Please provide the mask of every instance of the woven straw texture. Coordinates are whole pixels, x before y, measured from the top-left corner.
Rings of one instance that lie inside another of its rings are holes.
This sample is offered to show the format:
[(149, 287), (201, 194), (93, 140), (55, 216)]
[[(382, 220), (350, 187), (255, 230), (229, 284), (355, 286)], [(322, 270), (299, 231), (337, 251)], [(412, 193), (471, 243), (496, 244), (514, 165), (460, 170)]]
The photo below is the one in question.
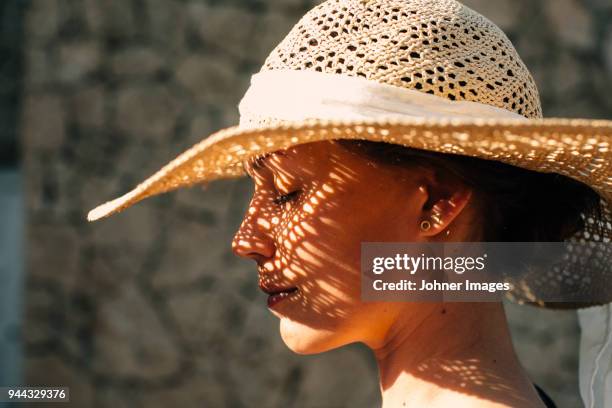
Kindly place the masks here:
[[(308, 12), (270, 54), (261, 70), (289, 69), (309, 70), (353, 76), (428, 93), (454, 100), (474, 101), (513, 111), (531, 120), (519, 121), (499, 119), (475, 120), (413, 119), (358, 122), (309, 120), (297, 123), (285, 122), (276, 118), (247, 118), (246, 125), (227, 128), (214, 133), (178, 157), (132, 191), (93, 210), (88, 217), (91, 221), (122, 210), (147, 197), (198, 183), (243, 176), (242, 162), (249, 158), (297, 144), (340, 138), (364, 139), (394, 143), (421, 149), (472, 156), (499, 161), (536, 171), (559, 173), (587, 184), (601, 195), (603, 211), (602, 215), (584, 214), (585, 228), (569, 240), (609, 242), (612, 237), (612, 168), (610, 150), (612, 121), (543, 119), (538, 92), (532, 77), (503, 32), (483, 16), (453, 0), (369, 1), (347, 0), (328, 0)], [(612, 300), (610, 253), (601, 252), (593, 255), (602, 260), (600, 269), (589, 271), (576, 271), (572, 277), (563, 280), (566, 289), (588, 296), (597, 289), (596, 299)], [(543, 276), (539, 288), (531, 282), (527, 290), (513, 294), (515, 300), (539, 303), (551, 279), (558, 280), (558, 276)], [(588, 274), (589, 280), (602, 285), (586, 285), (580, 274)], [(566, 304), (560, 307), (587, 306)]]
[(338, 1), (324, 2), (307, 13), (271, 53), (263, 65), (262, 70), (285, 69), (311, 70), (362, 77), (383, 83), (417, 90), (455, 100), (470, 100), (506, 109), (530, 118), (541, 118), (542, 114), (538, 92), (534, 80), (507, 37), (494, 23), (467, 7), (453, 0), (371, 1)]

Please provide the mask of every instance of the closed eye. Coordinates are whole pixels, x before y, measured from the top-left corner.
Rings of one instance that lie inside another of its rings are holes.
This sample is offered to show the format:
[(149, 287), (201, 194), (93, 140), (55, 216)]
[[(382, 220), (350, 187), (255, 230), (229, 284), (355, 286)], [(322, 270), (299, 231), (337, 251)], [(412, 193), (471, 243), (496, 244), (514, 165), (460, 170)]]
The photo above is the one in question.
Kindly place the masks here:
[(278, 205), (281, 205), (285, 203), (293, 200), (297, 198), (299, 195), (301, 191), (300, 190), (296, 190), (287, 194), (281, 195), (273, 199), (273, 202)]

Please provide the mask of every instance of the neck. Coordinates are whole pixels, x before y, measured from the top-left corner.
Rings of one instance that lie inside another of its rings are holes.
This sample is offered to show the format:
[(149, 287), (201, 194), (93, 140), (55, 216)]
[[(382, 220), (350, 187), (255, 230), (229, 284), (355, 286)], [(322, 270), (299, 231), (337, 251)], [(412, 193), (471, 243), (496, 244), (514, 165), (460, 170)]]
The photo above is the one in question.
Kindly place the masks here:
[(543, 406), (530, 380), (520, 364), (513, 347), (502, 303), (411, 303), (393, 323), (382, 341), (373, 347), (379, 370), (383, 408), (438, 407), (459, 406), (482, 407), (539, 407)]

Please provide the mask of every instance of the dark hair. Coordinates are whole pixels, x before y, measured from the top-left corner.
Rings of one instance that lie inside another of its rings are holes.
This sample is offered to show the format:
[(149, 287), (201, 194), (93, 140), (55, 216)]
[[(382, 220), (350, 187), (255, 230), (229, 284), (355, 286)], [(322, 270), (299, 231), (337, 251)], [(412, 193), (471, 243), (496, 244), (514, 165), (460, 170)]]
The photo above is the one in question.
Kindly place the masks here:
[(559, 174), (532, 171), (496, 161), (453, 154), (432, 152), (389, 143), (360, 140), (338, 139), (336, 143), (348, 150), (363, 154), (367, 158), (382, 164), (393, 165), (419, 165), (435, 169), (460, 179), (485, 201), (480, 203), (485, 223), (482, 241), (517, 242), (555, 242), (562, 241), (584, 227), (584, 218), (587, 214), (601, 220), (600, 196), (587, 185)]

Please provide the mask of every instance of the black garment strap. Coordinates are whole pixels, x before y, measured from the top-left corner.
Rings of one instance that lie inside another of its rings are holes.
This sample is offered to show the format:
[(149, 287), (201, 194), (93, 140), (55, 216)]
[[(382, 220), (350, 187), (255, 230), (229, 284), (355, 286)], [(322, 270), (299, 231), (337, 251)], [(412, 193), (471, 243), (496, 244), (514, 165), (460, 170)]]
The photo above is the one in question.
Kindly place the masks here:
[(540, 397), (546, 406), (548, 408), (557, 408), (557, 407), (551, 398), (545, 393), (543, 389), (541, 389), (538, 385), (534, 383), (534, 385)]

